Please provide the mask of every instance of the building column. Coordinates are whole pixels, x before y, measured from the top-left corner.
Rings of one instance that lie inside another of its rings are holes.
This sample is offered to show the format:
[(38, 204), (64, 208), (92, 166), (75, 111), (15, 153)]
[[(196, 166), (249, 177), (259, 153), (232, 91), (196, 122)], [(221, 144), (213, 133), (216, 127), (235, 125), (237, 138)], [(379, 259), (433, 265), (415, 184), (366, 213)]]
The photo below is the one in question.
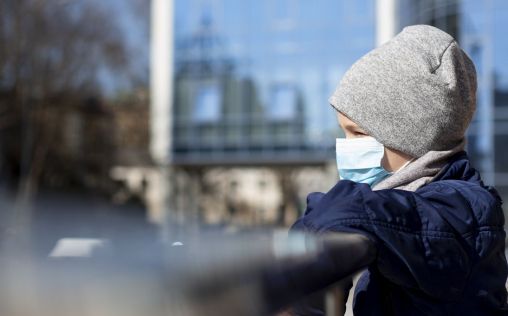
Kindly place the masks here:
[(173, 96), (173, 44), (174, 32), (173, 28), (174, 8), (174, 0), (152, 0), (151, 7), (150, 78), (150, 152), (152, 157), (158, 168), (161, 178), (159, 191), (160, 197), (158, 200), (160, 204), (157, 208), (163, 210), (162, 236), (164, 240), (169, 240), (170, 208), (170, 168), (172, 157), (172, 118)]
[(376, 0), (376, 46), (379, 46), (386, 42), (392, 38), (397, 34), (399, 26), (398, 9), (398, 0)]

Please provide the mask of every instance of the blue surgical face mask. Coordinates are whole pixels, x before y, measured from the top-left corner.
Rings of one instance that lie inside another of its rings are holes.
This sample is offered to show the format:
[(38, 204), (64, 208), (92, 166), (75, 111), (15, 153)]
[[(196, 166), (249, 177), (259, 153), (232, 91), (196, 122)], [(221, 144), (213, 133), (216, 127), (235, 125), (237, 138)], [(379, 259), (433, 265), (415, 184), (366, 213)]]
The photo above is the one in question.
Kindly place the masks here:
[(336, 139), (336, 158), (340, 179), (345, 179), (360, 183), (365, 183), (372, 186), (378, 183), (382, 180), (392, 175), (392, 173), (385, 170), (380, 164), (384, 154), (384, 146), (372, 137), (362, 137), (360, 138), (350, 138), (352, 139), (340, 138)]

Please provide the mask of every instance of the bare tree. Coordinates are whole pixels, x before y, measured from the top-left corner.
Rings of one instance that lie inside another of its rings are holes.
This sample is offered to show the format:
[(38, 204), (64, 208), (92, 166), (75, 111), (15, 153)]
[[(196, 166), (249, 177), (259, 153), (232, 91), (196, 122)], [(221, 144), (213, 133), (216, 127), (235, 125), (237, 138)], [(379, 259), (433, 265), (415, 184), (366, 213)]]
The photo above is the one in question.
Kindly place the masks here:
[[(117, 82), (114, 78), (132, 78), (129, 48), (115, 12), (101, 5), (99, 1), (85, 0), (1, 0), (0, 5), (0, 176), (2, 182), (7, 179), (18, 188), (18, 204), (25, 204), (37, 189), (43, 172), (51, 163), (56, 163), (50, 157), (58, 150), (62, 127), (62, 119), (65, 109), (91, 97), (100, 98), (102, 92)], [(21, 214), (22, 221), (29, 217)]]
[[(122, 35), (110, 12), (101, 11), (90, 1), (22, 0), (4, 0), (0, 4), (0, 126), (3, 134), (15, 137), (4, 137), (2, 151), (11, 150), (17, 151), (14, 158), (18, 158), (21, 177), (35, 184), (53, 135), (59, 130), (58, 115), (50, 116), (48, 112), (51, 108), (64, 106), (86, 96), (99, 94), (105, 77), (110, 73), (121, 74), (120, 70), (127, 64), (127, 52)], [(16, 144), (6, 144), (14, 139)], [(47, 122), (53, 118), (54, 122)]]

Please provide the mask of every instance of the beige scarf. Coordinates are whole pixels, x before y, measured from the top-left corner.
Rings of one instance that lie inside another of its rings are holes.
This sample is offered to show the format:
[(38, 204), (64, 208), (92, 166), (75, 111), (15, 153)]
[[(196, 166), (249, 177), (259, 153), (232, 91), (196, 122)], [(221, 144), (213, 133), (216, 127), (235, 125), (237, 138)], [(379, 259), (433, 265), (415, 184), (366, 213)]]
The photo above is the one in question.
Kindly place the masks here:
[(407, 191), (414, 191), (432, 181), (437, 176), (439, 172), (448, 162), (449, 158), (460, 151), (464, 150), (466, 140), (464, 138), (461, 143), (449, 150), (443, 151), (429, 151), (424, 155), (413, 161), (412, 161), (401, 170), (396, 172), (391, 176), (380, 182), (373, 187), (373, 190), (392, 189), (399, 189)]

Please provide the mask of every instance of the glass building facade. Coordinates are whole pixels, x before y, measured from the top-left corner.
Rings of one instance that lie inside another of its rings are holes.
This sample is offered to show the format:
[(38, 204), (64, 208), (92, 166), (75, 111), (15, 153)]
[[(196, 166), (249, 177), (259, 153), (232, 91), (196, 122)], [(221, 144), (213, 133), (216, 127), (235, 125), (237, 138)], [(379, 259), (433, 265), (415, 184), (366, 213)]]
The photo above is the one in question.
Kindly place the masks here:
[[(247, 0), (243, 1), (225, 0), (175, 0), (175, 57), (174, 160), (175, 164), (303, 164), (320, 163), (334, 159), (334, 140), (341, 133), (336, 124), (335, 113), (329, 106), (327, 100), (344, 73), (357, 59), (375, 46), (375, 0), (348, 1), (344, 0), (305, 1), (301, 0)], [(482, 172), (487, 183), (496, 185), (504, 197), (508, 195), (508, 45), (504, 33), (508, 22), (508, 2), (501, 0), (399, 0), (398, 5), (398, 27), (421, 23), (434, 25), (452, 34), (475, 62), (478, 74), (478, 110), (468, 133), (468, 151), (473, 162)]]
[(335, 114), (327, 100), (344, 73), (355, 60), (374, 47), (374, 0), (350, 1), (323, 0), (318, 3), (300, 0), (191, 1), (177, 0), (175, 4), (175, 48), (174, 163), (179, 164), (306, 164), (321, 163), (334, 159), (334, 140), (339, 134)]
[[(468, 46), (468, 52), (475, 62), (479, 76), (478, 106), (475, 120), (469, 131), (469, 151), (475, 165), (482, 169), (481, 159), (490, 158), (493, 175), (489, 184), (494, 184), (506, 201), (508, 198), (508, 53), (508, 44), (505, 33), (508, 25), (508, 2), (499, 0), (476, 1), (468, 0), (461, 3), (461, 36)], [(491, 151), (486, 152), (485, 148), (490, 136)], [(487, 126), (480, 124), (480, 120), (487, 115)], [(487, 103), (492, 103), (489, 111)]]

